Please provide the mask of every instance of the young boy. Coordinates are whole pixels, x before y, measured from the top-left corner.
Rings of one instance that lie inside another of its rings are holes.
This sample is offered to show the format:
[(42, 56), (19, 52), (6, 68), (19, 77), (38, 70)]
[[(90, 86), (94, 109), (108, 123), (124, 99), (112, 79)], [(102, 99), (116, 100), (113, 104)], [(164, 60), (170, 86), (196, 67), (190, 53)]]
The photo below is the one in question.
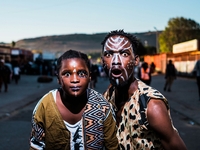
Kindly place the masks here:
[(112, 115), (111, 105), (103, 98), (101, 94), (87, 87), (90, 81), (90, 63), (88, 58), (86, 54), (73, 50), (69, 50), (64, 53), (57, 61), (57, 74), (58, 82), (61, 87), (53, 90), (43, 96), (36, 106), (33, 112), (32, 123), (32, 132), (30, 142), (30, 149), (50, 149), (54, 150), (58, 149), (67, 150), (73, 149), (74, 150), (90, 150), (88, 149), (96, 150), (103, 149), (103, 147), (110, 150), (116, 150), (118, 147), (118, 142), (116, 136), (116, 123)]

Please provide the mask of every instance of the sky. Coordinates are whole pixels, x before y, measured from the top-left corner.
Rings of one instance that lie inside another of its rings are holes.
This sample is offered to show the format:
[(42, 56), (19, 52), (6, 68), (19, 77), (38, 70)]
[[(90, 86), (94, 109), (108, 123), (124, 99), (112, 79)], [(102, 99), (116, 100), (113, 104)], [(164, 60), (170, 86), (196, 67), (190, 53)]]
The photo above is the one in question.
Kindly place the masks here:
[(28, 0), (0, 0), (0, 42), (10, 43), (14, 41), (25, 39), (45, 36), (60, 35), (79, 33), (91, 34), (98, 33), (106, 33), (113, 30), (122, 29), (126, 32), (137, 33), (160, 30), (164, 30), (171, 18), (182, 17), (187, 19), (191, 19), (200, 24), (200, 0), (135, 0), (36, 0), (32, 1)]

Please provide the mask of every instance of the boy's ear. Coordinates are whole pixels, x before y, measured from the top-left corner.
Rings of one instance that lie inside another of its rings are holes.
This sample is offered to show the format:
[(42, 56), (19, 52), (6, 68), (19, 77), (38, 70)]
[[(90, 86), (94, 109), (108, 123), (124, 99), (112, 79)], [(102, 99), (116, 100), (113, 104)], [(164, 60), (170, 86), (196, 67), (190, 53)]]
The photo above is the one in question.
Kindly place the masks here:
[(58, 77), (57, 80), (58, 84), (62, 84), (61, 83)]
[(58, 74), (56, 73), (57, 80), (58, 84), (61, 84)]
[(91, 81), (91, 74), (92, 72), (90, 70), (89, 75), (89, 81)]

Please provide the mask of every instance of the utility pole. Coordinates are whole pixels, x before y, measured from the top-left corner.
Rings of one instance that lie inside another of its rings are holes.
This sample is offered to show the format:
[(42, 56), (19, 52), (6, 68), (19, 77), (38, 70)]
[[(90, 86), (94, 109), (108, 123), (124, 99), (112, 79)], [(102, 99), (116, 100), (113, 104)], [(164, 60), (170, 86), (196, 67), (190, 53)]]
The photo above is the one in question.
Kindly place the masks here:
[(158, 31), (156, 27), (153, 28), (156, 30), (156, 53), (159, 53), (159, 49), (158, 38)]

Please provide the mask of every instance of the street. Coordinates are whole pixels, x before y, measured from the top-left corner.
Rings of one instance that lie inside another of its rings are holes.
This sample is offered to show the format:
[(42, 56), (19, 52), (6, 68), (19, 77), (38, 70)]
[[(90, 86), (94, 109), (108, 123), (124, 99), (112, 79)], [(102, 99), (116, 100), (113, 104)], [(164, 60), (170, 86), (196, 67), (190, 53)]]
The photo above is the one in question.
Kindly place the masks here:
[[(29, 139), (31, 128), (31, 114), (35, 105), (36, 105), (36, 101), (34, 102), (13, 114), (13, 115), (1, 120), (0, 123), (0, 149), (5, 150), (13, 150), (20, 149), (24, 150), (29, 148)], [(199, 150), (200, 144), (199, 140), (200, 138), (200, 127), (198, 123), (197, 125), (194, 121), (178, 112), (173, 108), (172, 110), (171, 108), (171, 114), (173, 121), (174, 125), (178, 130), (180, 135), (184, 141), (188, 149), (189, 150)], [(103, 92), (103, 88), (105, 88), (108, 84), (108, 83), (107, 79), (99, 79), (96, 88), (99, 92)], [(161, 90), (160, 91), (168, 97), (176, 96), (176, 94), (172, 92), (175, 91), (177, 87), (176, 86), (177, 82), (181, 82), (186, 81), (186, 79), (181, 78), (174, 82), (174, 83), (171, 94), (170, 92), (165, 93)], [(157, 88), (161, 89), (162, 86), (161, 81), (164, 85), (164, 79), (162, 79), (162, 77), (156, 79), (156, 84), (153, 76), (152, 86), (154, 86)], [(195, 86), (194, 88), (190, 87), (191, 90), (195, 90)], [(170, 99), (168, 103), (171, 103)], [(184, 105), (186, 105), (186, 102), (184, 102)], [(179, 98), (177, 101), (180, 102)], [(194, 98), (193, 101), (195, 101)], [(187, 80), (188, 83), (189, 81)]]

